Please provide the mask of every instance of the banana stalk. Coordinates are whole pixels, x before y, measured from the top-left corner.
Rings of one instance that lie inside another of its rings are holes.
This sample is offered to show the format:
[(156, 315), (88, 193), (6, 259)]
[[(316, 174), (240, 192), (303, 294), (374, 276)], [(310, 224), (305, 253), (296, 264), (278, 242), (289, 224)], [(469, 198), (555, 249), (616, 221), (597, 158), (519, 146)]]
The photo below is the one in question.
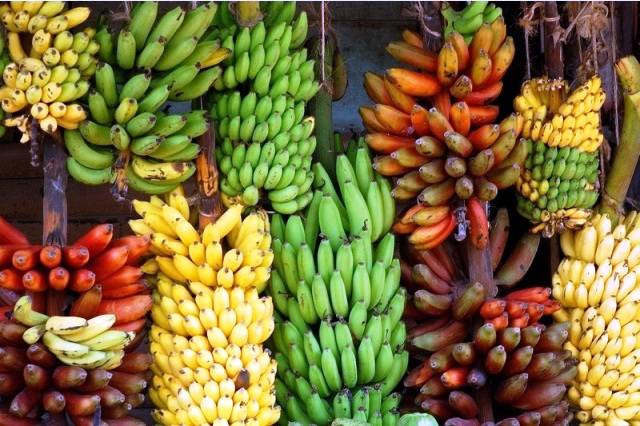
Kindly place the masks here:
[[(331, 91), (333, 84), (332, 85), (333, 62), (335, 46), (335, 40), (331, 37), (326, 37), (324, 48), (324, 58), (321, 57), (321, 46), (322, 40), (319, 36), (314, 46), (314, 52), (318, 59), (316, 62), (316, 74), (324, 77), (325, 79), (319, 91), (311, 102), (312, 110), (316, 119), (315, 133), (318, 145), (314, 155), (314, 160), (320, 162), (325, 168), (330, 176), (335, 176), (335, 171), (336, 153), (333, 142), (332, 104), (333, 98)], [(325, 67), (323, 72), (321, 67)]]
[(600, 207), (600, 212), (609, 214), (610, 218), (617, 218), (619, 212), (623, 207), (628, 188), (629, 188), (640, 153), (640, 64), (636, 58), (631, 55), (620, 60), (616, 65), (616, 70), (624, 92), (624, 117), (622, 133), (616, 153), (607, 178)]

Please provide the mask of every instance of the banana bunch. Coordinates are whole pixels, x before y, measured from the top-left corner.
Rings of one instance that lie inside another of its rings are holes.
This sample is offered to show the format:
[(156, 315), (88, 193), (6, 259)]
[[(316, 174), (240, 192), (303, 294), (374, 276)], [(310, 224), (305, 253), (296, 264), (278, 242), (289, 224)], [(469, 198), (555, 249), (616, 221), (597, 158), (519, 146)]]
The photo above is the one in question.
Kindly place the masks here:
[(445, 21), (445, 26), (444, 33), (446, 37), (453, 32), (459, 32), (464, 38), (466, 43), (470, 43), (474, 34), (480, 27), (484, 23), (490, 24), (502, 16), (502, 9), (494, 4), (486, 1), (476, 1), (469, 3), (463, 10), (456, 11), (446, 2), (441, 9), (441, 13)]
[(3, 403), (0, 409), (0, 423), (9, 425), (34, 424), (60, 422), (64, 423), (67, 417), (75, 424), (91, 424), (96, 412), (100, 411), (100, 419), (104, 422), (134, 426), (143, 426), (144, 422), (128, 415), (132, 409), (140, 406), (145, 400), (144, 394), (146, 386), (145, 375), (151, 363), (151, 355), (144, 353), (127, 353), (123, 358), (120, 366), (108, 371), (104, 368), (86, 369), (81, 367), (61, 364), (54, 354), (42, 343), (36, 343), (25, 347), (21, 337), (26, 327), (14, 322), (4, 321), (0, 326), (5, 341), (0, 349), (0, 364), (5, 372), (1, 374)]
[(155, 196), (150, 202), (134, 200), (134, 209), (143, 218), (128, 222), (133, 231), (140, 235), (150, 235), (152, 253), (156, 254), (155, 262), (159, 271), (172, 280), (184, 283), (194, 281), (211, 287), (220, 286), (228, 289), (237, 286), (244, 288), (256, 287), (260, 292), (265, 288), (270, 275), (273, 254), (270, 249), (271, 239), (269, 232), (269, 222), (265, 211), (251, 212), (244, 220), (241, 216), (242, 206), (238, 205), (231, 206), (215, 223), (207, 225), (201, 235), (189, 221), (189, 207), (184, 196), (173, 196), (168, 198), (167, 203)]
[(600, 126), (599, 112), (605, 100), (605, 94), (601, 87), (601, 79), (597, 74), (570, 93), (566, 81), (559, 79), (538, 78), (525, 82), (521, 89), (521, 94), (514, 99), (514, 107), (524, 118), (522, 136), (528, 139), (525, 169), (516, 185), (519, 193), (518, 202), (518, 211), (535, 224), (534, 231), (544, 230), (545, 235), (551, 236), (556, 230), (583, 226), (590, 214), (590, 209), (597, 201), (599, 187), (598, 183), (599, 161), (598, 150), (604, 139)]
[(116, 321), (115, 315), (111, 314), (97, 316), (88, 320), (82, 317), (66, 316), (48, 316), (32, 309), (32, 299), (28, 296), (22, 296), (16, 303), (13, 310), (13, 314), (17, 321), (30, 327), (23, 334), (24, 341), (28, 344), (35, 344), (41, 339), (45, 346), (64, 364), (90, 369), (101, 368), (107, 370), (117, 368), (121, 363), (125, 355), (124, 348), (135, 339), (135, 333), (111, 329)]
[[(222, 141), (215, 154), (222, 174), (221, 189), (227, 197), (236, 198), (245, 205), (256, 205), (260, 199), (261, 191), (265, 192), (274, 210), (284, 214), (292, 214), (305, 208), (311, 202), (313, 175), (311, 169), (312, 157), (316, 144), (313, 117), (305, 117), (306, 104), (320, 88), (314, 77), (314, 60), (307, 58), (307, 50), (300, 48), (307, 35), (308, 25), (306, 13), (302, 11), (295, 20), (295, 2), (285, 2), (279, 5), (267, 3), (266, 18), (252, 27), (237, 28), (233, 34), (228, 34), (221, 44), (234, 52), (229, 58), (221, 78), (213, 84), (218, 92), (211, 96), (211, 115), (218, 123), (217, 132)], [(223, 30), (214, 30), (221, 36)]]
[[(374, 158), (374, 169), (385, 176), (398, 176), (393, 192), (394, 198), (401, 201), (417, 198), (418, 203), (429, 207), (446, 206), (455, 198), (466, 200), (473, 196), (486, 201), (494, 200), (499, 190), (515, 184), (526, 159), (526, 150), (518, 140), (524, 121), (520, 114), (512, 114), (497, 125), (498, 106), (488, 104), (500, 95), (503, 84), (501, 79), (513, 60), (514, 46), (512, 38), (506, 36), (506, 27), (501, 17), (479, 27), (468, 45), (460, 33), (452, 32), (439, 52), (435, 53), (425, 50), (418, 35), (408, 30), (403, 32), (403, 41), (389, 43), (387, 50), (395, 59), (422, 70), (417, 71), (401, 68), (388, 69), (384, 76), (365, 72), (365, 91), (377, 105), (360, 107), (360, 114), (367, 130), (366, 143), (381, 156)], [(481, 10), (486, 4), (475, 2), (467, 7), (474, 10), (479, 8), (478, 17), (482, 20)], [(425, 97), (429, 106), (420, 103)], [(412, 232), (411, 226), (402, 233)]]
[[(550, 314), (559, 309), (557, 302), (549, 300), (550, 292), (549, 288), (535, 287), (515, 291), (502, 298), (484, 300), (476, 296), (477, 292), (469, 291), (476, 285), (471, 285), (452, 303), (453, 321), (439, 313), (440, 317), (416, 326), (409, 333), (411, 346), (428, 351), (427, 357), (410, 371), (404, 381), (406, 387), (420, 389), (414, 401), (417, 406), (442, 420), (452, 419), (447, 424), (457, 425), (477, 418), (479, 407), (469, 391), (482, 388), (495, 376), (497, 380), (492, 398), (498, 404), (517, 409), (521, 414), (502, 421), (507, 424), (535, 424), (551, 426), (561, 424), (569, 418), (568, 404), (563, 399), (566, 389), (576, 375), (577, 369), (568, 351), (563, 351), (563, 344), (567, 338), (568, 322), (547, 327), (537, 322), (544, 314)], [(484, 322), (474, 334), (471, 341), (466, 341), (468, 330), (467, 324), (455, 318), (464, 318), (460, 312), (468, 315), (478, 311)], [(419, 312), (432, 316), (435, 312), (425, 304), (419, 289), (413, 299)]]
[(148, 395), (157, 409), (152, 412), (153, 419), (160, 424), (172, 425), (177, 424), (194, 425), (242, 422), (258, 425), (270, 425), (277, 422), (281, 411), (275, 404), (276, 398), (272, 391), (276, 372), (276, 363), (261, 346), (274, 330), (273, 307), (270, 297), (259, 297), (256, 287), (248, 288), (237, 286), (228, 289), (220, 286), (213, 288), (196, 281), (190, 282), (187, 286), (174, 282), (160, 272), (157, 280), (152, 313), (153, 325), (150, 332), (150, 350), (154, 360), (151, 368), (154, 375)]
[(547, 227), (545, 234), (553, 234), (551, 230), (559, 227), (552, 218), (559, 218), (562, 228), (569, 228), (581, 225), (590, 214), (590, 208), (596, 203), (598, 196), (599, 158), (597, 152), (592, 153), (569, 147), (552, 147), (541, 141), (534, 141), (529, 139), (526, 141), (527, 157), (525, 164), (525, 169), (515, 185), (521, 195), (517, 199), (518, 212), (524, 217), (534, 222), (542, 222), (537, 228)]
[(607, 215), (596, 215), (579, 231), (568, 230), (560, 234), (561, 247), (566, 257), (560, 264), (553, 278), (553, 297), (562, 304), (562, 309), (554, 314), (554, 319), (559, 322), (568, 322), (568, 340), (564, 346), (578, 361), (576, 378), (568, 392), (569, 401), (577, 408), (576, 419), (583, 425), (600, 425), (611, 424), (630, 425), (640, 420), (637, 401), (640, 396), (638, 357), (640, 342), (637, 337), (640, 322), (637, 297), (640, 293), (637, 283), (637, 268), (640, 263), (640, 229), (637, 211), (632, 211), (615, 226)]
[[(87, 28), (74, 34), (70, 30), (84, 22), (90, 15), (89, 7), (78, 7), (64, 11), (66, 3), (55, 1), (41, 2), (9, 2), (0, 7), (0, 18), (7, 32), (7, 46), (12, 62), (3, 68), (3, 78), (4, 86), (0, 87), (0, 100), (3, 111), (14, 115), (4, 120), (7, 127), (16, 127), (22, 132), (21, 143), (29, 140), (30, 120), (37, 121), (42, 131), (52, 134), (60, 127), (74, 130), (87, 115), (82, 105), (73, 102), (84, 97), (90, 86), (87, 80), (95, 73), (98, 61), (95, 56), (101, 47), (94, 38), (95, 32), (94, 28)], [(24, 47), (19, 33), (32, 33), (30, 47)]]
[[(150, 194), (159, 194), (171, 191), (195, 173), (194, 160), (199, 152), (199, 145), (191, 141), (207, 132), (210, 122), (205, 111), (197, 110), (181, 114), (168, 114), (162, 111), (168, 101), (180, 102), (193, 100), (203, 95), (220, 75), (220, 67), (214, 67), (230, 53), (216, 40), (203, 37), (218, 9), (214, 3), (203, 4), (187, 12), (179, 6), (158, 17), (158, 2), (139, 2), (132, 11), (129, 23), (114, 38), (105, 25), (95, 35), (100, 42), (99, 57), (105, 61), (98, 66), (95, 77), (96, 89), (88, 95), (89, 119), (83, 122), (67, 147), (71, 155), (67, 164), (68, 171), (75, 179), (85, 184), (96, 185), (117, 181), (119, 190), (124, 188), (124, 183), (135, 190)], [(118, 152), (123, 159), (124, 166), (114, 167)], [(122, 73), (123, 79), (115, 78)]]
[(152, 251), (156, 256), (150, 262), (154, 265), (155, 285), (151, 314), (154, 324), (151, 330), (151, 352), (155, 361), (151, 367), (154, 375), (149, 395), (157, 409), (152, 414), (157, 423), (171, 425), (229, 424), (240, 421), (258, 425), (270, 425), (276, 423), (280, 415), (273, 393), (276, 365), (262, 345), (274, 331), (273, 306), (271, 297), (260, 297), (258, 293), (266, 287), (273, 259), (268, 217), (264, 211), (254, 211), (242, 219), (242, 205), (231, 206), (217, 221), (206, 226), (201, 234), (190, 224), (191, 210), (183, 193), (175, 191), (162, 198), (155, 196), (148, 202), (134, 201), (134, 209), (144, 218), (130, 221), (130, 226), (137, 234), (150, 234)]

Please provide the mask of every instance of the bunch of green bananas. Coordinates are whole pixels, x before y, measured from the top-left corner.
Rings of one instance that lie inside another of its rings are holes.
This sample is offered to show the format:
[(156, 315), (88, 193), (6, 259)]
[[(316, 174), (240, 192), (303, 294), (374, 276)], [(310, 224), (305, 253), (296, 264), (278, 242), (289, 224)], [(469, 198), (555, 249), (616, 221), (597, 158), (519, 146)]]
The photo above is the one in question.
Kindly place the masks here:
[(491, 23), (502, 16), (502, 9), (494, 4), (487, 1), (472, 1), (463, 9), (459, 11), (454, 10), (448, 3), (444, 3), (441, 10), (442, 15), (445, 20), (445, 39), (451, 33), (455, 31), (464, 36), (466, 44), (470, 44), (474, 34), (483, 23)]
[[(310, 203), (312, 196), (310, 190), (313, 179), (311, 168), (316, 141), (313, 135), (315, 122), (312, 117), (305, 117), (306, 102), (313, 97), (319, 88), (318, 82), (314, 80), (314, 61), (307, 58), (307, 50), (300, 48), (306, 37), (308, 28), (306, 12), (300, 13), (294, 21), (295, 2), (283, 2), (265, 7), (266, 18), (251, 28), (231, 26), (214, 30), (215, 35), (225, 36), (221, 44), (234, 52), (226, 61), (226, 67), (220, 79), (216, 80), (214, 87), (217, 91), (211, 98), (211, 115), (218, 122), (217, 131), (222, 141), (216, 153), (222, 175), (221, 188), (227, 197), (239, 197), (244, 205), (258, 204), (261, 189), (266, 192), (274, 210), (284, 214), (291, 214), (303, 209)], [(231, 19), (221, 12), (220, 26)]]
[(130, 23), (114, 38), (105, 25), (95, 35), (101, 46), (98, 55), (104, 62), (99, 65), (95, 77), (96, 90), (89, 94), (90, 119), (82, 123), (78, 133), (65, 137), (70, 155), (67, 165), (69, 172), (75, 179), (86, 184), (96, 185), (111, 182), (118, 176), (113, 166), (119, 151), (126, 164), (125, 174), (128, 187), (150, 194), (166, 193), (193, 175), (196, 170), (193, 161), (199, 152), (199, 146), (191, 140), (202, 135), (209, 129), (208, 113), (199, 109), (183, 114), (168, 114), (161, 111), (168, 101), (180, 102), (193, 100), (203, 95), (220, 75), (221, 69), (215, 66), (229, 54), (228, 50), (220, 47), (219, 41), (204, 36), (218, 8), (213, 2), (203, 4), (187, 12), (181, 7), (176, 7), (158, 17), (158, 2), (139, 2), (132, 11)]
[(540, 221), (543, 210), (554, 213), (561, 209), (589, 209), (596, 203), (598, 196), (597, 187), (598, 183), (599, 163), (597, 152), (583, 152), (579, 148), (565, 147), (552, 147), (543, 142), (535, 142), (531, 140), (526, 140), (527, 150), (526, 169), (519, 180), (518, 189), (521, 195), (518, 199), (518, 210), (521, 215), (533, 221)]
[(30, 327), (23, 333), (23, 340), (30, 345), (37, 343), (41, 338), (44, 345), (64, 364), (92, 369), (99, 368), (108, 370), (116, 368), (120, 365), (125, 354), (123, 349), (135, 338), (135, 333), (111, 329), (116, 321), (116, 316), (112, 314), (99, 315), (88, 320), (82, 317), (70, 316), (49, 316), (32, 310), (32, 301), (30, 296), (22, 296), (16, 303), (13, 310), (14, 317), (21, 323)]
[(389, 231), (396, 213), (388, 182), (380, 176), (374, 175), (366, 146), (362, 144), (356, 151), (353, 165), (346, 155), (338, 156), (336, 165), (339, 196), (325, 169), (318, 163), (314, 164), (316, 190), (304, 218), (294, 215), (285, 220), (278, 214), (273, 216), (271, 228), (275, 267), (269, 287), (277, 312), (275, 329), (272, 341), (278, 363), (277, 398), (289, 420), (309, 424), (327, 425), (335, 418), (351, 418), (373, 424), (396, 424), (399, 396), (391, 393), (402, 378), (408, 362), (408, 353), (403, 350), (406, 333), (405, 325), (401, 320), (407, 292), (400, 285), (400, 263), (394, 256), (395, 237)]

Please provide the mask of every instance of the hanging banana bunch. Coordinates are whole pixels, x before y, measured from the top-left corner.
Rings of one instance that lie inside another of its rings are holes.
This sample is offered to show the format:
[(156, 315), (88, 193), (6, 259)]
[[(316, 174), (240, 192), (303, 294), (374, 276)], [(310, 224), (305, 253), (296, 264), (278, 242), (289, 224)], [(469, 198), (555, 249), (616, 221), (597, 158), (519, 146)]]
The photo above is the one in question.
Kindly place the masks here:
[(148, 261), (154, 272), (156, 284), (151, 312), (153, 323), (150, 333), (153, 376), (149, 396), (156, 408), (152, 413), (155, 422), (165, 425), (188, 424), (231, 424), (238, 422), (261, 425), (275, 424), (281, 414), (273, 390), (277, 364), (262, 346), (274, 330), (273, 306), (271, 297), (259, 297), (269, 278), (273, 259), (269, 222), (265, 210), (255, 210), (242, 219), (242, 205), (232, 206), (215, 222), (206, 226), (200, 234), (189, 221), (192, 213), (180, 186), (163, 198), (152, 196), (150, 201), (133, 200), (134, 210), (143, 217), (129, 222), (136, 234), (150, 235), (152, 251), (157, 255)]
[(395, 208), (388, 184), (384, 178), (373, 171), (365, 143), (352, 141), (349, 155), (339, 155), (336, 162), (337, 189), (324, 168), (318, 162), (314, 166), (317, 187), (304, 219), (297, 215), (284, 217), (279, 214), (273, 216), (272, 228), (275, 269), (272, 273), (269, 289), (277, 311), (275, 331), (271, 342), (278, 365), (278, 375), (275, 386), (277, 399), (288, 421), (306, 424), (328, 425), (335, 419), (352, 419), (369, 424), (397, 424), (400, 394), (393, 392), (408, 366), (408, 354), (404, 349), (406, 330), (402, 317), (407, 291), (400, 287), (400, 262), (394, 258), (395, 236), (389, 232), (395, 216)]
[(515, 49), (513, 38), (507, 36), (506, 26), (499, 9), (484, 2), (474, 2), (458, 13), (446, 7), (442, 12), (447, 22), (445, 43), (437, 53), (425, 49), (421, 36), (408, 30), (403, 31), (403, 41), (391, 42), (386, 49), (396, 60), (420, 70), (389, 68), (384, 76), (369, 72), (365, 74), (365, 91), (377, 105), (360, 107), (360, 114), (368, 134), (366, 140), (370, 147), (381, 155), (374, 158), (374, 169), (383, 175), (397, 177), (393, 193), (397, 201), (417, 200), (415, 208), (426, 207), (425, 220), (415, 224), (399, 224), (394, 230), (398, 233), (411, 235), (412, 243), (428, 248), (438, 244), (452, 232), (455, 226), (450, 205), (455, 199), (467, 200), (474, 196), (483, 201), (493, 200), (499, 191), (516, 183), (525, 159), (525, 152), (518, 138), (524, 122), (519, 114), (512, 114), (496, 125), (499, 107), (491, 104), (500, 94), (503, 87), (502, 78), (513, 60)]
[[(112, 182), (118, 176), (118, 189), (122, 192), (125, 183), (132, 189), (150, 194), (161, 194), (172, 190), (195, 173), (194, 161), (200, 146), (192, 140), (202, 135), (209, 129), (208, 114), (203, 110), (194, 110), (187, 113), (166, 113), (166, 103), (190, 101), (203, 95), (220, 75), (221, 69), (215, 66), (229, 54), (228, 50), (220, 47), (220, 42), (206, 33), (217, 10), (215, 3), (205, 3), (187, 12), (180, 6), (159, 15), (157, 2), (138, 2), (132, 11), (130, 21), (114, 37), (108, 25), (103, 25), (96, 34), (100, 48), (97, 53), (102, 62), (98, 65), (95, 77), (95, 89), (88, 96), (89, 118), (81, 123), (78, 130), (65, 133), (65, 142), (70, 155), (67, 164), (68, 172), (77, 180), (90, 186)], [(113, 166), (119, 155), (122, 160), (124, 171), (119, 175)]]
[(515, 98), (514, 107), (525, 119), (522, 136), (527, 139), (525, 169), (517, 184), (518, 193), (518, 212), (535, 224), (534, 232), (543, 231), (547, 237), (566, 228), (572, 229), (582, 226), (590, 215), (590, 209), (598, 200), (599, 181), (599, 161), (598, 150), (604, 139), (600, 126), (600, 110), (605, 100), (605, 94), (601, 87), (601, 78), (595, 75), (570, 93), (566, 80), (542, 78), (527, 81), (523, 84), (520, 95)]
[(578, 362), (577, 374), (568, 391), (569, 402), (577, 408), (576, 417), (580, 425), (633, 424), (640, 420), (638, 409), (640, 398), (640, 369), (639, 365), (640, 343), (638, 336), (640, 321), (638, 306), (640, 294), (637, 283), (637, 274), (640, 263), (640, 227), (638, 212), (632, 211), (625, 216), (612, 219), (608, 216), (597, 214), (580, 230), (569, 229), (560, 234), (561, 247), (565, 256), (553, 277), (552, 295), (561, 304), (562, 309), (554, 314), (555, 321), (566, 324), (568, 338), (564, 346)]
[[(97, 65), (96, 54), (101, 47), (94, 39), (95, 29), (89, 27), (74, 33), (70, 30), (83, 23), (90, 15), (89, 7), (78, 7), (66, 10), (65, 2), (54, 1), (38, 2), (27, 2), (11, 1), (0, 6), (0, 19), (7, 33), (8, 52), (12, 62), (3, 67), (3, 85), (0, 89), (0, 100), (3, 111), (12, 115), (3, 121), (6, 126), (18, 128), (22, 133), (20, 141), (24, 143), (30, 139), (29, 131), (32, 119), (36, 121), (42, 131), (52, 134), (60, 127), (66, 129), (76, 129), (81, 121), (86, 118), (86, 113), (81, 104), (75, 102), (86, 96), (90, 86), (88, 81), (95, 72)], [(21, 33), (28, 33), (31, 37), (21, 37)], [(30, 40), (29, 44), (22, 44), (26, 40)]]
[[(3, 71), (7, 65), (11, 63), (11, 59), (9, 55), (8, 50), (6, 47), (6, 40), (3, 34), (0, 38), (0, 67)], [(5, 113), (4, 109), (0, 108), (0, 139), (6, 132), (6, 127), (2, 124), (4, 123)]]
[[(311, 170), (312, 156), (317, 142), (313, 135), (315, 122), (313, 117), (305, 117), (306, 104), (320, 88), (314, 74), (314, 61), (307, 58), (307, 50), (301, 47), (306, 38), (308, 27), (306, 12), (302, 12), (295, 18), (295, 1), (279, 3), (263, 3), (265, 19), (251, 27), (225, 26), (216, 31), (221, 35), (226, 35), (221, 45), (233, 51), (221, 78), (213, 84), (217, 92), (211, 98), (211, 114), (217, 122), (217, 132), (221, 142), (215, 153), (222, 176), (221, 189), (227, 198), (236, 198), (245, 205), (256, 205), (261, 198), (260, 193), (265, 192), (272, 208), (279, 213), (291, 214), (303, 209), (311, 202), (313, 175)], [(233, 20), (225, 15), (226, 11), (221, 14), (221, 26)]]

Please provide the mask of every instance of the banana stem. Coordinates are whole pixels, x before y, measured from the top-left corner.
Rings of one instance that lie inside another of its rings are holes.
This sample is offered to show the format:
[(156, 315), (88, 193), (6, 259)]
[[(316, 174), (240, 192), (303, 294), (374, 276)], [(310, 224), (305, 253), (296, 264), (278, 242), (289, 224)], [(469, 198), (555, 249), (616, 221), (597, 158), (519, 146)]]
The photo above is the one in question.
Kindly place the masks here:
[(61, 133), (58, 131), (49, 137), (44, 141), (43, 168), (44, 179), (43, 188), (43, 226), (42, 239), (43, 245), (54, 244), (60, 246), (66, 245), (67, 239), (67, 213), (66, 190), (67, 182), (68, 178), (66, 166), (66, 162), (67, 156), (63, 145)]
[(235, 3), (235, 9), (236, 19), (239, 25), (243, 27), (252, 27), (261, 20), (263, 16), (260, 10), (260, 1), (239, 1)]
[(321, 50), (322, 37), (318, 37), (315, 42), (313, 51), (316, 58), (316, 76), (326, 76), (316, 96), (311, 101), (311, 106), (315, 116), (315, 134), (317, 141), (317, 147), (314, 154), (314, 160), (319, 161), (331, 176), (335, 176), (335, 169), (336, 153), (333, 142), (332, 103), (332, 95), (331, 91), (332, 83), (333, 59), (335, 47), (335, 42), (331, 36), (327, 36), (325, 41), (324, 52), (324, 58), (322, 57)]
[[(607, 177), (600, 204), (600, 211), (607, 214), (612, 218), (616, 218), (622, 212), (627, 192), (633, 178), (634, 173), (640, 154), (640, 92), (624, 95), (624, 116), (622, 132), (619, 145)], [(640, 81), (640, 73), (633, 77), (633, 82)], [(626, 82), (621, 77), (621, 83)]]
[(197, 182), (199, 197), (199, 228), (202, 232), (208, 223), (215, 222), (222, 213), (222, 207), (220, 201), (218, 178), (219, 176), (215, 156), (215, 129), (213, 120), (210, 120), (210, 125), (208, 131), (199, 138), (200, 152), (196, 160), (197, 176)]
[[(490, 245), (488, 245), (482, 250), (477, 249), (471, 242), (469, 237), (466, 241), (467, 253), (468, 275), (470, 282), (479, 282), (483, 284), (485, 291), (485, 298), (494, 297), (497, 293), (497, 289), (493, 275), (493, 269), (491, 263)], [(476, 392), (475, 399), (479, 408), (479, 418), (481, 422), (493, 422), (494, 418), (493, 413), (491, 391), (488, 384)], [(474, 322), (474, 332), (483, 324), (479, 321)], [(483, 203), (485, 207), (486, 212), (486, 203)]]

